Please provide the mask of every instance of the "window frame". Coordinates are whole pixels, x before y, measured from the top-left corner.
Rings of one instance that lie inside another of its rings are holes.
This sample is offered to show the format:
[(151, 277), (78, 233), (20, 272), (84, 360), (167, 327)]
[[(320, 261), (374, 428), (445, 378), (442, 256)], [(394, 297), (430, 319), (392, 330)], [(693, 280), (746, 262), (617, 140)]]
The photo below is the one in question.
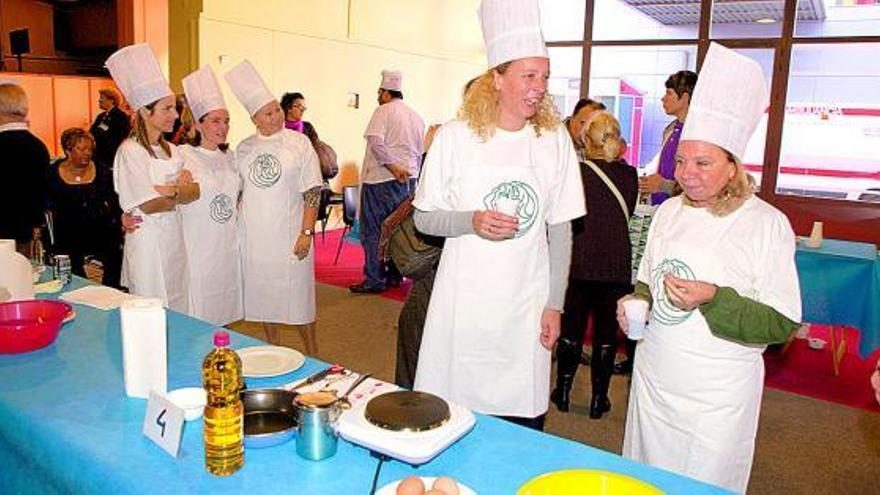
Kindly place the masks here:
[(880, 244), (880, 204), (844, 200), (780, 194), (776, 193), (791, 57), (794, 45), (815, 44), (880, 43), (880, 35), (817, 37), (794, 37), (798, 0), (785, 0), (781, 35), (773, 38), (710, 38), (712, 6), (713, 0), (701, 0), (700, 22), (697, 39), (662, 39), (592, 40), (595, 15), (595, 0), (585, 0), (583, 39), (547, 42), (548, 47), (582, 47), (581, 84), (581, 98), (590, 95), (589, 79), (593, 47), (629, 46), (652, 46), (697, 44), (697, 70), (701, 67), (710, 43), (717, 42), (729, 48), (761, 48), (774, 50), (774, 58), (769, 111), (762, 177), (759, 196), (785, 213), (797, 235), (809, 235), (814, 220), (824, 222), (825, 235), (829, 237)]

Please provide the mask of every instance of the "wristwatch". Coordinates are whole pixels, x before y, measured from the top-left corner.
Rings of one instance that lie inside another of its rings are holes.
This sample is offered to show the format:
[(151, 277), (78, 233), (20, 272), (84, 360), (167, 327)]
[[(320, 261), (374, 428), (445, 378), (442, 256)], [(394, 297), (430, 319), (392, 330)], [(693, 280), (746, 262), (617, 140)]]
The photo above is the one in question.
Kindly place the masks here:
[(315, 233), (316, 232), (312, 229), (310, 229), (306, 228), (308, 229), (303, 229), (301, 232), (301, 234), (309, 237), (313, 236)]

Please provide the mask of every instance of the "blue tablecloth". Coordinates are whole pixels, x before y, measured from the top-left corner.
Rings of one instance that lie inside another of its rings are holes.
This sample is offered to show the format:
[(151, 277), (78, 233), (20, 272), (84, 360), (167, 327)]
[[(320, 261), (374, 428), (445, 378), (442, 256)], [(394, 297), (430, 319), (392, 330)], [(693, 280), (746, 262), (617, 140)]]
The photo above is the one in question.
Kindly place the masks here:
[[(218, 478), (205, 471), (201, 419), (185, 425), (179, 458), (173, 459), (141, 434), (146, 401), (124, 396), (118, 309), (108, 313), (76, 305), (77, 318), (64, 327), (57, 341), (47, 348), (23, 355), (0, 355), (0, 492), (5, 493), (235, 493), (368, 494), (377, 461), (364, 449), (341, 440), (337, 455), (320, 463), (298, 458), (293, 442), (269, 449), (247, 450), (244, 468), (230, 477)], [(480, 415), (473, 431), (429, 463), (417, 468), (393, 460), (383, 466), (379, 485), (411, 475), (450, 475), (483, 494), (513, 494), (521, 484), (540, 473), (567, 468), (595, 468), (625, 473), (652, 483), (669, 493), (725, 493), (717, 488), (577, 443)], [(201, 360), (212, 348), (212, 327), (208, 324), (171, 311), (168, 315), (168, 389), (199, 385)], [(300, 370), (279, 378), (248, 380), (248, 388), (275, 386), (306, 376), (327, 365), (310, 358)], [(239, 348), (260, 343), (254, 339), (231, 332), (231, 345)]]
[(864, 358), (880, 347), (880, 263), (876, 248), (873, 244), (825, 239), (821, 247), (815, 249), (806, 247), (803, 240), (799, 240), (796, 257), (802, 295), (804, 321), (813, 323), (851, 326), (857, 328), (861, 335), (859, 347), (860, 353)]

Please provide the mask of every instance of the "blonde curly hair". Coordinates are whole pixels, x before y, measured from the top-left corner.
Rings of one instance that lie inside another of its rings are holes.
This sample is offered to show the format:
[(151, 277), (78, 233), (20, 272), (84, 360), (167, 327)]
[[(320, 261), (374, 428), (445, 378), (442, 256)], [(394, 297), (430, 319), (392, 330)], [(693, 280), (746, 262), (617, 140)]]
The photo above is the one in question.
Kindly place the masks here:
[[(485, 72), (474, 80), (467, 89), (464, 96), (463, 102), (457, 113), (458, 118), (467, 122), (469, 128), (484, 141), (489, 140), (494, 134), (497, 126), (499, 115), (499, 92), (494, 85), (494, 77), (496, 73), (504, 75), (512, 62), (507, 62)], [(540, 135), (541, 131), (554, 131), (560, 124), (561, 120), (552, 101), (552, 97), (547, 92), (541, 101), (535, 114), (528, 120), (535, 130), (536, 134)]]

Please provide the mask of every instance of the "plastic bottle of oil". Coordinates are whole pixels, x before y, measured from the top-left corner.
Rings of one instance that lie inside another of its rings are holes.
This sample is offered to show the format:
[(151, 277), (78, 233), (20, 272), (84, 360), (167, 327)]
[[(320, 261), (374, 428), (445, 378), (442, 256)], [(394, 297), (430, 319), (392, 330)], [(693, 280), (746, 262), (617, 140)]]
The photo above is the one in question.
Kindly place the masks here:
[(242, 386), (242, 363), (237, 354), (229, 347), (229, 334), (224, 331), (217, 331), (214, 335), (214, 348), (206, 357), (202, 365), (203, 385), (207, 393), (207, 405), (204, 411), (204, 436), (206, 469), (214, 475), (225, 476), (232, 474), (244, 465), (243, 433), (243, 407), (240, 397)]

